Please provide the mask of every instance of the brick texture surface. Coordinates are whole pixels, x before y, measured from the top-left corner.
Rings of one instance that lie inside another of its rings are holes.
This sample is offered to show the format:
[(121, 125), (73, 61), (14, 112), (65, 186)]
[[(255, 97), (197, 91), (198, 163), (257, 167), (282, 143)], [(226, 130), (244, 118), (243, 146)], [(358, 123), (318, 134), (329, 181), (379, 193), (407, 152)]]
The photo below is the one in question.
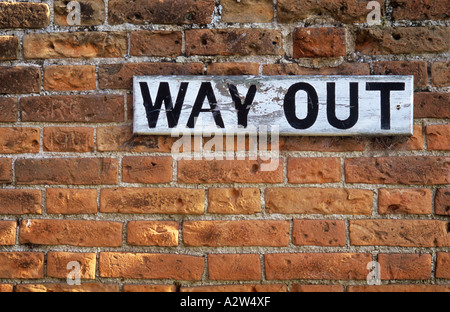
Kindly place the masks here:
[(27, 243), (45, 245), (60, 245), (83, 246), (96, 247), (94, 246), (115, 247), (122, 246), (122, 224), (118, 222), (100, 221), (74, 220), (45, 220), (25, 220), (20, 223), (20, 234), (19, 239), (21, 243)]
[(79, 58), (106, 58), (123, 57), (127, 52), (127, 38), (125, 33), (113, 32), (78, 32), (74, 33), (30, 34), (25, 36), (23, 40), (24, 57), (28, 59)]
[(0, 73), (0, 81), (2, 81), (2, 85), (0, 87), (0, 94), (19, 94), (36, 93), (40, 92), (41, 88), (41, 73), (40, 68), (36, 67), (29, 67), (17, 66), (13, 67), (7, 66), (2, 66)]
[(47, 213), (56, 214), (93, 214), (97, 213), (97, 189), (66, 189), (50, 188), (46, 190), (46, 209)]
[(257, 221), (187, 221), (183, 223), (184, 244), (188, 246), (278, 246), (287, 246), (289, 241), (289, 223), (285, 221), (267, 220), (259, 220)]
[(1, 36), (0, 39), (0, 60), (14, 60), (18, 59), (19, 55), (19, 41), (18, 37), (14, 36)]
[(279, 31), (266, 29), (221, 29), (213, 30), (202, 29), (198, 30), (190, 30), (186, 32), (186, 54), (189, 55), (278, 55), (283, 53), (281, 34)]
[(206, 24), (211, 22), (211, 18), (215, 5), (214, 0), (181, 0), (173, 1), (167, 0), (147, 2), (145, 1), (137, 1), (130, 3), (124, 0), (113, 0), (109, 5), (109, 20), (112, 25), (125, 23), (136, 24), (144, 24), (148, 23), (159, 24)]
[(17, 2), (1, 2), (0, 7), (2, 14), (2, 19), (0, 23), (0, 28), (43, 28), (50, 24), (50, 10), (47, 4), (43, 3)]
[[(100, 276), (105, 277), (139, 278), (152, 279), (166, 279), (185, 280), (189, 281), (200, 280), (202, 274), (204, 269), (204, 261), (203, 257), (196, 256), (169, 254), (126, 253), (106, 252), (102, 252), (99, 260)], [(128, 266), (122, 266), (121, 263), (128, 263)], [(148, 267), (142, 265), (142, 263), (147, 263)], [(151, 266), (151, 270), (147, 269)]]
[[(371, 255), (365, 254), (337, 253), (285, 253), (281, 254), (271, 254), (265, 256), (265, 261), (266, 275), (268, 279), (280, 280), (291, 279), (323, 279), (327, 280), (346, 279), (365, 279), (367, 274), (366, 265), (371, 259)], [(310, 270), (309, 267), (314, 267), (314, 270)]]
[[(104, 0), (79, 0), (80, 8), (80, 26), (87, 26), (102, 25), (105, 21), (106, 18), (105, 13), (105, 8), (106, 6)], [(63, 26), (68, 26), (67, 17), (67, 5), (66, 1), (62, 0), (58, 0), (54, 2), (54, 14), (55, 24)]]
[(445, 104), (450, 102), (450, 93), (433, 92), (431, 93), (425, 92), (421, 93), (415, 93), (414, 100), (414, 118), (450, 118), (450, 106)]
[(50, 66), (45, 68), (44, 73), (44, 89), (51, 91), (73, 91), (96, 90), (95, 67), (93, 66)]
[(47, 276), (51, 277), (62, 278), (67, 278), (68, 275), (73, 268), (70, 266), (70, 262), (78, 262), (80, 265), (80, 279), (95, 279), (96, 269), (96, 253), (84, 253), (62, 252), (49, 252), (47, 255)]
[(435, 206), (436, 214), (441, 215), (450, 215), (450, 189), (446, 188), (448, 189), (439, 189), (436, 191), (435, 200)]
[(367, 190), (349, 189), (301, 188), (270, 188), (266, 190), (266, 210), (270, 213), (305, 214), (344, 214), (357, 215), (361, 214), (366, 215), (370, 214), (372, 210), (373, 192)]
[(118, 177), (118, 162), (116, 159), (100, 158), (73, 158), (69, 159), (59, 158), (53, 158), (51, 159), (24, 159), (16, 162), (16, 174), (17, 182), (21, 184), (72, 184), (76, 185), (109, 184), (116, 184)]
[(48, 122), (92, 122), (90, 123), (120, 121), (124, 121), (124, 100), (122, 96), (114, 95), (56, 95), (54, 96), (28, 97), (22, 98), (20, 102), (21, 106), (21, 117), (23, 121)]
[(386, 29), (366, 29), (358, 30), (356, 37), (356, 51), (369, 55), (377, 55), (425, 53), (441, 53), (448, 52), (450, 48), (450, 43), (444, 38), (448, 38), (448, 31), (447, 27), (433, 27), (402, 27)]
[[(344, 28), (299, 28), (294, 31), (293, 38), (293, 55), (295, 58), (316, 57), (338, 57), (346, 55), (346, 36)], [(324, 45), (323, 42), (329, 42), (329, 45)]]

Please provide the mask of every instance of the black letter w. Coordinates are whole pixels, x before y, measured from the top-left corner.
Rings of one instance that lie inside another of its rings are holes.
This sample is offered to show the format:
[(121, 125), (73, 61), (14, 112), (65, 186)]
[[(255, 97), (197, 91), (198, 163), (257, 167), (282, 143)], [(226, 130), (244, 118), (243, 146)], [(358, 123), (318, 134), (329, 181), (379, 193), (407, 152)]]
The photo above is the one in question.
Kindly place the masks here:
[(169, 128), (173, 128), (177, 126), (181, 111), (184, 101), (188, 85), (188, 82), (182, 82), (180, 86), (174, 108), (172, 98), (170, 91), (168, 82), (162, 82), (160, 83), (156, 99), (154, 105), (153, 105), (148, 86), (146, 82), (139, 82), (143, 99), (143, 102), (146, 112), (149, 128), (154, 128), (156, 127), (163, 101), (166, 109), (166, 114)]

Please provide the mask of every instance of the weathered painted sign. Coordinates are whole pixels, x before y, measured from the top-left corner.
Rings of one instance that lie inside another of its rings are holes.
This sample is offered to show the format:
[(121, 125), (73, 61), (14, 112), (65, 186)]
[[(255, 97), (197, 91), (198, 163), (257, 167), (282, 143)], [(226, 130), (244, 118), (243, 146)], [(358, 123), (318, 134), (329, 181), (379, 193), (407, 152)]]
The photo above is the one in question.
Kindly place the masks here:
[(380, 135), (411, 135), (413, 130), (413, 76), (134, 76), (134, 134), (171, 134), (177, 130), (194, 134), (201, 134), (212, 130), (217, 133), (222, 131), (227, 134), (238, 134), (263, 126), (278, 126), (280, 135), (315, 135), (319, 136)]

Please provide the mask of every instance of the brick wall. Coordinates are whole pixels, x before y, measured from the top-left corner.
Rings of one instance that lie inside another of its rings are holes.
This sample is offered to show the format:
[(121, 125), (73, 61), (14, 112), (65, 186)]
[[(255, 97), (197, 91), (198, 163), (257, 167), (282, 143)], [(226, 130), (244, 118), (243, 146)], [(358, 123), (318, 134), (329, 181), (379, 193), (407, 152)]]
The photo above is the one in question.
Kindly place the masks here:
[[(0, 291), (213, 291), (450, 291), (450, 60), (449, 0), (381, 0), (381, 25), (369, 26), (365, 20), (370, 11), (365, 0), (320, 1), (302, 0), (135, 0), (81, 0), (81, 26), (67, 26), (66, 1), (52, 0), (40, 2), (0, 3), (0, 285)], [(132, 75), (247, 75), (370, 75), (411, 74), (415, 76), (414, 133), (412, 137), (281, 137), (281, 166), (274, 172), (261, 172), (259, 160), (175, 160), (170, 152), (176, 138), (165, 136), (132, 136)], [(67, 264), (73, 260), (81, 264), (81, 286), (67, 285)], [(379, 262), (381, 285), (368, 285), (366, 280), (372, 261)]]

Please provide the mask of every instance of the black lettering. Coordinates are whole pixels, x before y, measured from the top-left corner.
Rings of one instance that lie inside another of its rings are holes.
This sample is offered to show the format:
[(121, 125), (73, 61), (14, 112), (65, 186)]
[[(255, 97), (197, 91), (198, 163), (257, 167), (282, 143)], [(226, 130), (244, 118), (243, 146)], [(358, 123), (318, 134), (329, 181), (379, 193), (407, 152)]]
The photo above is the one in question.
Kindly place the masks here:
[(145, 108), (148, 122), (149, 128), (156, 128), (157, 123), (162, 105), (163, 101), (166, 109), (166, 114), (169, 128), (173, 128), (177, 126), (181, 111), (184, 101), (188, 85), (188, 82), (182, 82), (180, 86), (174, 108), (173, 105), (172, 98), (168, 82), (161, 82), (159, 86), (157, 95), (154, 106), (151, 97), (147, 83), (143, 82), (139, 82), (143, 99), (143, 104)]
[(381, 96), (381, 129), (386, 130), (390, 130), (390, 91), (405, 91), (405, 83), (389, 83), (379, 82), (377, 83), (366, 83), (366, 91), (380, 91), (381, 93), (380, 98)]
[[(285, 116), (287, 120), (292, 127), (296, 129), (306, 129), (312, 126), (315, 122), (317, 118), (319, 109), (318, 102), (318, 98), (316, 90), (308, 83), (296, 83), (289, 88), (284, 100), (284, 110)], [(306, 91), (308, 98), (307, 103), (308, 107), (308, 111), (307, 115), (304, 119), (300, 119), (296, 117), (296, 107), (295, 99), (296, 93), (301, 90)]]
[(251, 85), (248, 91), (244, 101), (243, 105), (237, 89), (235, 85), (229, 84), (228, 86), (230, 94), (235, 104), (235, 108), (237, 109), (238, 113), (238, 126), (242, 126), (246, 128), (248, 124), (248, 114), (256, 94), (257, 89), (255, 85)]
[[(188, 128), (195, 128), (195, 121), (198, 117), (201, 112), (211, 112), (215, 121), (216, 125), (221, 128), (225, 128), (223, 120), (219, 109), (217, 106), (217, 102), (212, 86), (210, 82), (202, 82), (201, 86), (199, 90), (198, 94), (193, 106), (192, 111), (187, 123)], [(207, 97), (211, 109), (203, 109), (203, 103)]]
[(358, 87), (358, 83), (350, 83), (350, 112), (349, 117), (345, 120), (341, 120), (336, 117), (336, 94), (335, 90), (337, 85), (333, 82), (334, 83), (327, 83), (327, 117), (329, 124), (338, 129), (349, 129), (353, 127), (357, 123), (359, 115), (359, 104)]

